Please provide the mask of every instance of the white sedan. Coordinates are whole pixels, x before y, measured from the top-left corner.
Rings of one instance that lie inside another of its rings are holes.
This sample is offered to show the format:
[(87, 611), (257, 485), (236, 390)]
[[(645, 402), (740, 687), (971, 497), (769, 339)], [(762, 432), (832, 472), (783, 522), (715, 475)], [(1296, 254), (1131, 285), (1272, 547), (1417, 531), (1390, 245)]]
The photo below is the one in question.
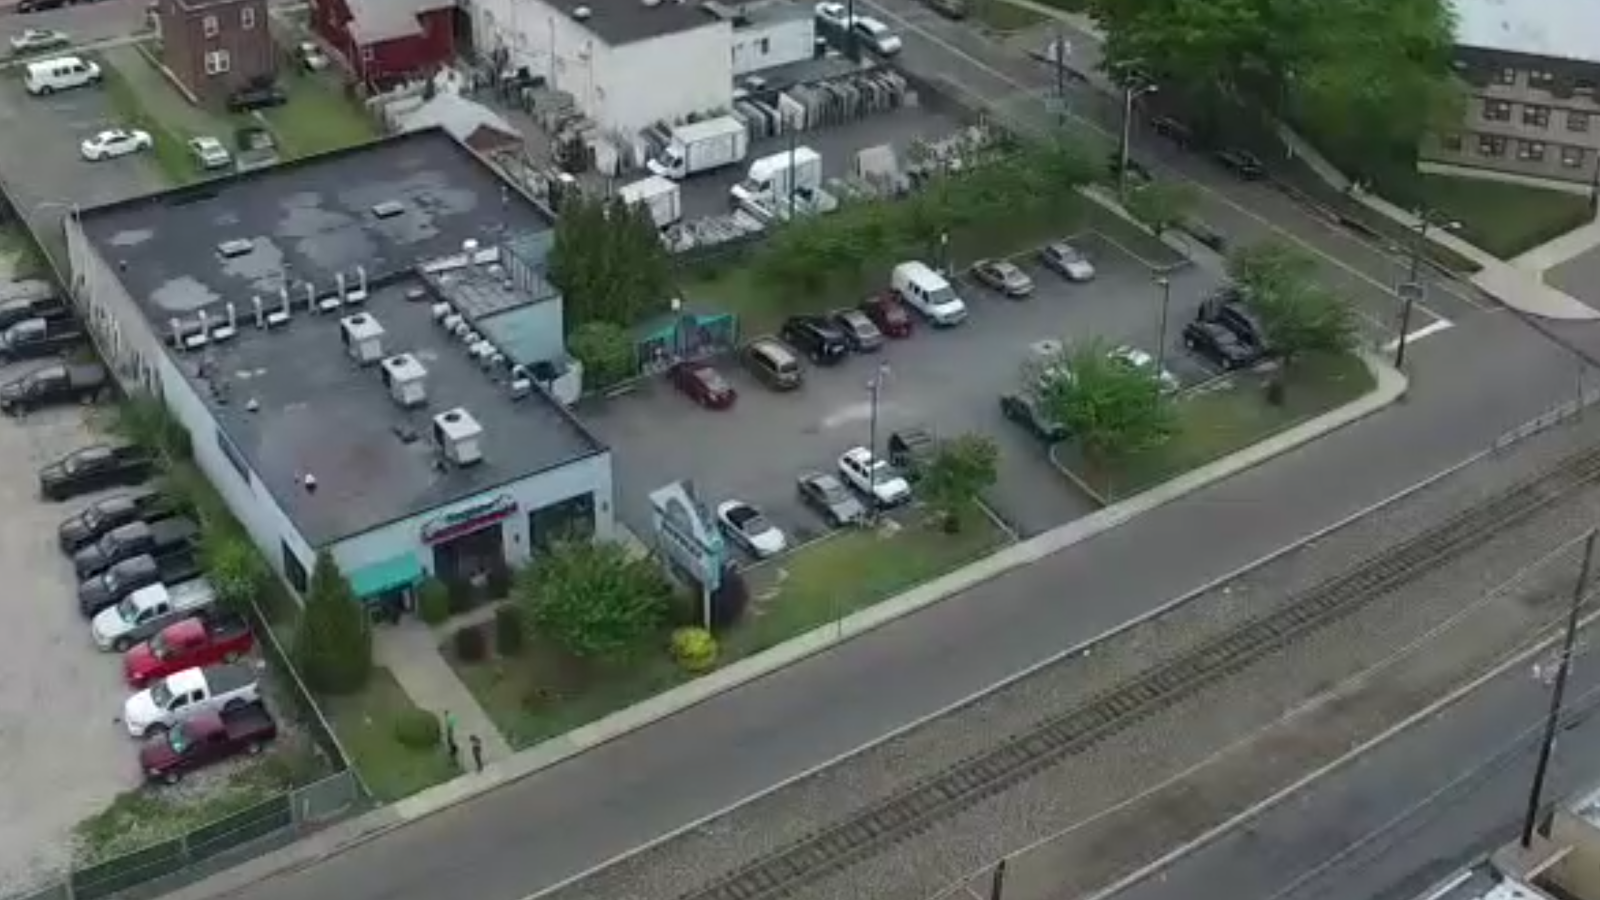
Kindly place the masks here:
[(1152, 355), (1141, 349), (1126, 345), (1122, 345), (1110, 351), (1108, 357), (1113, 361), (1134, 370), (1150, 373), (1155, 377), (1164, 393), (1172, 393), (1181, 389), (1181, 383), (1175, 375), (1163, 367), (1157, 371), (1156, 361)]
[(153, 146), (153, 139), (147, 132), (135, 129), (111, 129), (99, 133), (81, 143), (81, 152), (84, 159), (91, 161), (97, 161), (114, 158), (149, 149)]
[(735, 541), (757, 558), (764, 559), (783, 552), (787, 547), (787, 539), (784, 533), (770, 522), (756, 507), (739, 500), (728, 500), (717, 506), (717, 520), (722, 529)]
[(1091, 262), (1077, 249), (1065, 241), (1057, 241), (1046, 246), (1039, 253), (1040, 261), (1047, 267), (1073, 282), (1086, 282), (1094, 279), (1096, 272)]
[(814, 15), (819, 22), (839, 28), (847, 28), (850, 18), (845, 4), (836, 2), (822, 2), (816, 4), (814, 8)]
[(11, 37), (9, 43), (14, 54), (20, 54), (43, 51), (69, 45), (71, 41), (70, 35), (62, 31), (47, 29), (28, 29)]
[(188, 147), (192, 156), (200, 167), (207, 171), (226, 168), (232, 163), (231, 155), (221, 141), (214, 137), (200, 136), (188, 140)]
[(870, 17), (856, 16), (852, 28), (857, 40), (873, 51), (882, 56), (893, 56), (902, 49), (902, 40), (891, 31), (887, 25), (881, 21)]
[(911, 487), (885, 460), (875, 459), (871, 451), (864, 447), (855, 447), (842, 454), (838, 460), (839, 471), (846, 481), (881, 507), (895, 506), (909, 501), (911, 497)]

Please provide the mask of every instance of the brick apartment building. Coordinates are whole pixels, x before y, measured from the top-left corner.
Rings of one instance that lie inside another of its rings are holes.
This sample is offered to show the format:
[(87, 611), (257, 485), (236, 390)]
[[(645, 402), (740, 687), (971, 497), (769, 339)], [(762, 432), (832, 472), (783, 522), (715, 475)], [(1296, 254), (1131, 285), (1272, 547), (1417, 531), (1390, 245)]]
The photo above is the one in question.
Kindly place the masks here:
[(231, 95), (248, 85), (273, 78), (277, 72), (278, 55), (268, 24), (268, 0), (159, 0), (158, 14), (164, 64), (203, 105), (222, 108)]

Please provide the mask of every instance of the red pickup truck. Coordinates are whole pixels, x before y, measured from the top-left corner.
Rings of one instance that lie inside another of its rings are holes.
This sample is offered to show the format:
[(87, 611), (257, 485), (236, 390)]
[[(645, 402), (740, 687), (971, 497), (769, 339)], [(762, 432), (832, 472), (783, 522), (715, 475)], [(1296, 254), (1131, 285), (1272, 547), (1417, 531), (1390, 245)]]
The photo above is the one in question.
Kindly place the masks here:
[(241, 617), (223, 614), (206, 617), (186, 619), (168, 626), (151, 639), (128, 650), (123, 658), (127, 683), (136, 688), (143, 688), (161, 678), (187, 669), (235, 662), (253, 649), (253, 635), (247, 622)]
[(242, 753), (259, 754), (277, 735), (276, 723), (261, 703), (254, 703), (229, 710), (201, 712), (169, 729), (148, 737), (140, 748), (139, 761), (146, 778), (151, 781), (175, 785), (185, 773)]

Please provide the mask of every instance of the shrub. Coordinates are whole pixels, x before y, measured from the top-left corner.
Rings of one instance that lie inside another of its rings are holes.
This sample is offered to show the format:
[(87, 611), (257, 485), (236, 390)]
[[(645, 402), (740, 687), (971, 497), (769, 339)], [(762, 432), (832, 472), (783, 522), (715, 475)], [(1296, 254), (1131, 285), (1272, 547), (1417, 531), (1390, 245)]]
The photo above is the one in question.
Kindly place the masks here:
[(418, 590), (418, 614), (423, 621), (430, 625), (439, 625), (450, 617), (452, 610), (449, 588), (441, 581), (435, 578), (429, 578), (421, 584)]
[(701, 628), (681, 628), (674, 631), (671, 638), (671, 651), (674, 659), (683, 670), (693, 673), (699, 673), (707, 671), (715, 666), (719, 649), (715, 637), (709, 632)]
[(503, 605), (496, 610), (494, 620), (496, 652), (501, 656), (512, 657), (519, 655), (524, 646), (524, 625), (520, 609), (510, 605)]
[(456, 656), (462, 661), (471, 663), (484, 661), (488, 654), (488, 642), (482, 626), (472, 626), (458, 630), (453, 637)]
[(436, 717), (425, 711), (413, 708), (400, 713), (393, 723), (393, 736), (401, 745), (414, 750), (427, 750), (439, 745), (441, 737), (441, 727)]

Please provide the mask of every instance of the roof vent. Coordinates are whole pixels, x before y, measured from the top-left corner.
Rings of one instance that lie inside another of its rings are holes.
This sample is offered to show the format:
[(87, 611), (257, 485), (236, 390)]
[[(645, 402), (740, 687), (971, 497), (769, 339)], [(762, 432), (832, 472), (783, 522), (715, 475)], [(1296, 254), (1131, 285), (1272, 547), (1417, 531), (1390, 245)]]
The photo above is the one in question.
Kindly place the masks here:
[(405, 212), (406, 208), (403, 204), (397, 201), (390, 200), (382, 202), (372, 207), (371, 211), (374, 217), (380, 219), (389, 219), (400, 215)]
[(400, 407), (409, 408), (423, 405), (426, 401), (426, 369), (412, 354), (402, 353), (383, 359), (381, 373), (383, 381), (389, 391), (391, 397)]
[(217, 252), (225, 259), (233, 259), (250, 253), (254, 246), (252, 241), (243, 239), (235, 239), (222, 242), (217, 245)]
[(444, 458), (459, 466), (469, 466), (483, 461), (480, 442), (483, 431), (480, 425), (465, 408), (458, 407), (433, 416), (433, 441)]
[(592, 11), (590, 7), (586, 6), (577, 6), (572, 13), (573, 18), (579, 21), (586, 21), (590, 19), (592, 15)]
[(357, 313), (340, 319), (341, 339), (349, 356), (359, 364), (365, 365), (379, 361), (382, 357), (382, 338), (385, 332), (380, 323), (368, 313)]

